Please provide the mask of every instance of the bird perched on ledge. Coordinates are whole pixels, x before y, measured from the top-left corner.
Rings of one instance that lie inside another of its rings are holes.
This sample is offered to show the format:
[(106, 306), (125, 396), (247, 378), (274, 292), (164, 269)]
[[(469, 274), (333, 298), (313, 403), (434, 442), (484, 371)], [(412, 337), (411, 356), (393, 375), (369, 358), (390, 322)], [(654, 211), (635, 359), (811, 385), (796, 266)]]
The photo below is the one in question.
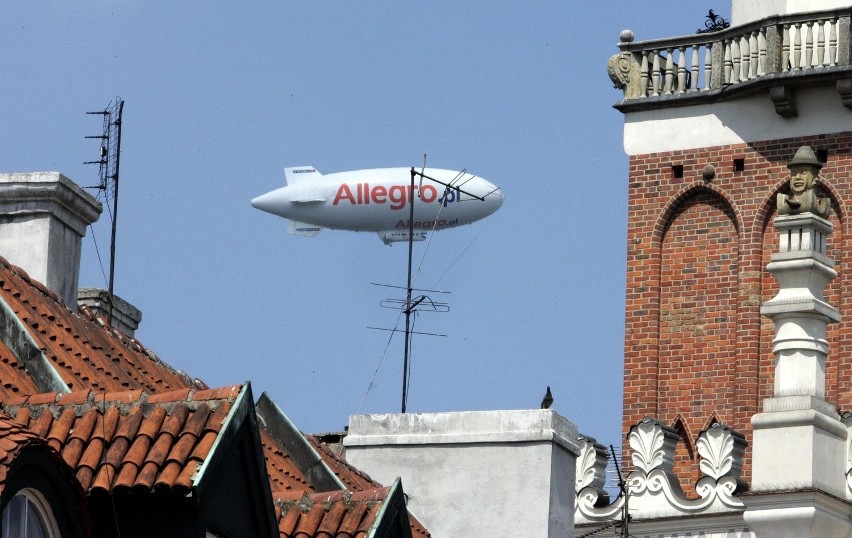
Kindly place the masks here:
[(551, 390), (550, 386), (547, 386), (546, 394), (544, 396), (541, 403), (541, 409), (549, 409), (551, 406), (554, 400)]

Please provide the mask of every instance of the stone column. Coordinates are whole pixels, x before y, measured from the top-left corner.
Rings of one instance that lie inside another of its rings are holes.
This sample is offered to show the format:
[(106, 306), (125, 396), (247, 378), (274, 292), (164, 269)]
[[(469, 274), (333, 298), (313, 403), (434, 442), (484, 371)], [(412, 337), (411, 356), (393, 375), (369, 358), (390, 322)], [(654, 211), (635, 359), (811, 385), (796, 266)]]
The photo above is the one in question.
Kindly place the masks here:
[(836, 275), (833, 261), (826, 256), (826, 238), (833, 231), (830, 222), (810, 213), (777, 216), (774, 224), (780, 235), (779, 248), (767, 268), (779, 282), (780, 292), (762, 306), (761, 313), (772, 319), (777, 328), (772, 348), (776, 356), (774, 396), (763, 401), (763, 412), (753, 416), (753, 465), (751, 493), (743, 496), (746, 507), (745, 520), (758, 536), (846, 536), (850, 533), (849, 505), (839, 500), (845, 497), (846, 430), (834, 406), (825, 400), (825, 364), (828, 352), (826, 325), (841, 320), (838, 311), (823, 300), (824, 289)]

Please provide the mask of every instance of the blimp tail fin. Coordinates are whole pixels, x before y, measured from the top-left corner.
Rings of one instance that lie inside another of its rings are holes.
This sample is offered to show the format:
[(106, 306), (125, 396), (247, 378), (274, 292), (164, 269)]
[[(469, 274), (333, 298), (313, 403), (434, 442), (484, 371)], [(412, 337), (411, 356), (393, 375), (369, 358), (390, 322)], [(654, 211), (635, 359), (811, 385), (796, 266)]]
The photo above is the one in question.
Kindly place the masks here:
[(288, 231), (290, 234), (310, 237), (316, 236), (322, 229), (322, 227), (315, 225), (294, 221), (290, 221)]
[(299, 167), (295, 167), (285, 168), (284, 172), (285, 176), (285, 185), (292, 185), (303, 181), (320, 179), (323, 176), (312, 166), (301, 166)]

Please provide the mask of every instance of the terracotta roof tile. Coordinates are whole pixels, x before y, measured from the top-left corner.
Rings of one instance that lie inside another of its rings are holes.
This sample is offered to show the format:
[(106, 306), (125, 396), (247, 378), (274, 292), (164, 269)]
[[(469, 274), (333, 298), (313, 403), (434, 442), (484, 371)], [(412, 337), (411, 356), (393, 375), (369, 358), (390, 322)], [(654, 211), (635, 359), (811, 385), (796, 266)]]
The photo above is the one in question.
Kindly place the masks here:
[[(138, 435), (143, 435), (152, 440), (154, 439), (162, 424), (165, 419), (167, 413), (165, 407), (156, 407), (149, 416), (144, 419), (139, 430)], [(149, 404), (151, 403), (149, 399)]]
[(200, 391), (196, 392), (193, 397), (193, 400), (224, 399), (233, 399), (237, 397), (241, 389), (241, 385), (233, 385), (231, 386), (218, 388)]
[(55, 392), (49, 392), (30, 395), (26, 403), (33, 404), (38, 404), (51, 403), (56, 401), (60, 395)]
[[(63, 396), (59, 401), (42, 395), (14, 405), (0, 404), (0, 410), (16, 414), (16, 419), (24, 424), (11, 423), (21, 430), (24, 426), (43, 437), (61, 453), (63, 459), (71, 466), (84, 489), (111, 491), (120, 488), (189, 490), (199, 467), (207, 457), (238, 392), (231, 386), (222, 390), (202, 391), (204, 398), (195, 400), (191, 391), (173, 391), (173, 396), (181, 395), (186, 399), (166, 401), (160, 395), (153, 404), (152, 398), (139, 390), (94, 394), (86, 390)], [(15, 447), (12, 442), (0, 435), (0, 452)], [(226, 399), (215, 399), (216, 394)]]
[(80, 390), (82, 391), (77, 391), (66, 394), (60, 395), (57, 401), (60, 405), (75, 405), (73, 404), (81, 405), (87, 402), (89, 398), (93, 393), (89, 391), (84, 391)]
[(53, 421), (52, 415), (43, 412), (37, 419), (31, 421), (28, 425), (29, 428), (40, 437), (46, 437)]
[(180, 487), (187, 488), (191, 487), (194, 476), (200, 465), (199, 460), (190, 460), (184, 467), (180, 474), (175, 481), (175, 485)]

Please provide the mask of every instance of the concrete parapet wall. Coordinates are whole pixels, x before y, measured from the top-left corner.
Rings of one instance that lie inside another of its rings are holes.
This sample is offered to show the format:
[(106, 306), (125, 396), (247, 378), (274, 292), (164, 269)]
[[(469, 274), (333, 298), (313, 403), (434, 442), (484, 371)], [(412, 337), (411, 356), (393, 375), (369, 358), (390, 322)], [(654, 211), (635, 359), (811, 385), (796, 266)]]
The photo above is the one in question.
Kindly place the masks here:
[(382, 483), (391, 483), (400, 476), (409, 498), (409, 507), (436, 536), (571, 536), (574, 505), (574, 468), (579, 448), (576, 442), (578, 430), (572, 423), (550, 410), (522, 410), (420, 414), (391, 414), (356, 416), (350, 418), (349, 432), (345, 440), (348, 461)]

